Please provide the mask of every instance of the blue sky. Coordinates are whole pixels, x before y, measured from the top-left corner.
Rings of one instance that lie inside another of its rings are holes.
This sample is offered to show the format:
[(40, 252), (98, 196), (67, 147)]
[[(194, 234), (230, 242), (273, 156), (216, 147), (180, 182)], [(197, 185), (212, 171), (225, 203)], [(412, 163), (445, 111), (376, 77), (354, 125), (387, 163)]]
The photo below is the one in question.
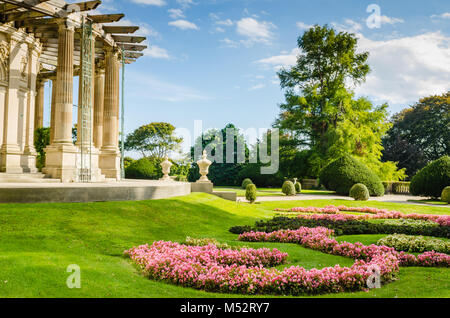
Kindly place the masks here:
[[(125, 127), (128, 132), (144, 124), (155, 121), (165, 121), (192, 130), (195, 120), (203, 120), (203, 128), (215, 127), (220, 128), (231, 122), (244, 129), (270, 127), (278, 113), (278, 104), (284, 100), (276, 74), (278, 67), (288, 66), (295, 62), (297, 37), (303, 33), (308, 26), (315, 24), (329, 24), (340, 30), (353, 31), (360, 39), (361, 48), (370, 52), (369, 63), (372, 69), (366, 83), (355, 91), (360, 95), (368, 96), (375, 104), (389, 102), (391, 114), (411, 104), (420, 97), (435, 93), (441, 94), (450, 89), (450, 4), (449, 0), (405, 1), (317, 0), (313, 1), (291, 0), (104, 0), (102, 5), (96, 10), (100, 13), (125, 13), (125, 17), (119, 24), (141, 25), (140, 34), (147, 35), (149, 47), (137, 62), (126, 67), (126, 112)], [(381, 10), (381, 28), (371, 28), (367, 27), (366, 20), (370, 15), (366, 10), (369, 4), (377, 4)]]

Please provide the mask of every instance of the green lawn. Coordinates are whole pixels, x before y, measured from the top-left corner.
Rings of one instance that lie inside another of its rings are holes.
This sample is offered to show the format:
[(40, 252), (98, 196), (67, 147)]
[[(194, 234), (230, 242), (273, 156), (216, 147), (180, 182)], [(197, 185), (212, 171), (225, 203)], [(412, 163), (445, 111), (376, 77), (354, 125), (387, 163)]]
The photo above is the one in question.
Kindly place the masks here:
[[(340, 200), (321, 200), (278, 202), (267, 202), (252, 205), (227, 201), (211, 195), (197, 193), (183, 197), (154, 201), (44, 204), (0, 204), (0, 297), (223, 297), (236, 295), (210, 293), (149, 280), (141, 276), (129, 260), (121, 256), (124, 250), (136, 245), (159, 240), (183, 241), (186, 236), (199, 237), (211, 237), (234, 245), (242, 243), (236, 241), (237, 236), (228, 232), (228, 228), (234, 225), (251, 224), (258, 219), (274, 216), (273, 207), (341, 205)], [(319, 297), (450, 297), (450, 268), (401, 268), (398, 280), (370, 292), (323, 295)], [(287, 266), (295, 264), (308, 268), (330, 266), (335, 264), (352, 265), (352, 259), (321, 253), (292, 244), (270, 243), (251, 243), (245, 242), (245, 246), (277, 248), (290, 254)], [(444, 214), (450, 213), (449, 208), (373, 202), (359, 203), (345, 200), (346, 205), (368, 205), (412, 212)], [(81, 289), (70, 289), (66, 287), (66, 280), (69, 274), (65, 270), (69, 264), (78, 264), (81, 269)], [(383, 235), (357, 235), (338, 238), (350, 241), (358, 240), (367, 244), (375, 242)]]
[[(285, 195), (281, 192), (281, 188), (257, 188), (257, 196), (283, 196)], [(220, 186), (214, 186), (214, 190), (219, 191), (236, 192), (238, 197), (245, 197), (245, 190), (240, 187)], [(301, 193), (303, 194), (320, 195), (324, 195), (335, 194), (335, 192), (333, 191), (321, 190), (302, 190)]]

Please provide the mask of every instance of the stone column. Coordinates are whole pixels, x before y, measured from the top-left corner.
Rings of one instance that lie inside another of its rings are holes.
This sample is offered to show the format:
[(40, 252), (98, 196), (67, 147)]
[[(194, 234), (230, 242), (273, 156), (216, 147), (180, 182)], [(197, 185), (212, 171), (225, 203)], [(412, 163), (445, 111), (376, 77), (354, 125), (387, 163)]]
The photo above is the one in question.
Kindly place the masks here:
[(36, 173), (38, 171), (36, 167), (36, 158), (37, 154), (34, 146), (35, 116), (36, 85), (37, 79), (37, 74), (40, 68), (38, 59), (41, 51), (31, 43), (28, 50), (29, 61), (28, 66), (28, 86), (26, 116), (26, 125), (25, 142), (24, 153), (22, 157), (22, 165), (24, 172)]
[(104, 98), (104, 90), (105, 72), (104, 68), (100, 68), (99, 65), (96, 70), (95, 76), (94, 101), (94, 117), (93, 136), (93, 140), (95, 147), (99, 149), (102, 147), (103, 131), (103, 120)]
[(118, 146), (118, 118), (119, 102), (118, 98), (119, 90), (119, 59), (118, 52), (114, 50), (110, 47), (106, 47), (105, 52), (105, 60), (106, 64), (105, 75), (104, 105), (103, 122), (103, 138), (100, 159), (100, 166), (102, 173), (108, 178), (120, 179), (120, 152)]
[[(77, 143), (76, 144), (79, 149), (79, 157), (77, 160), (78, 169), (82, 167), (89, 170), (90, 179), (85, 175), (81, 181), (102, 181), (105, 179), (102, 175), (99, 168), (99, 150), (95, 146), (93, 138), (94, 126), (94, 108), (95, 86), (95, 35), (92, 35), (90, 39), (87, 41), (93, 56), (85, 55), (87, 56), (80, 55), (79, 95), (78, 102)], [(87, 86), (83, 86), (83, 80), (90, 76), (91, 78), (91, 85)], [(89, 98), (91, 100), (84, 100), (89, 103), (83, 106), (83, 95)], [(84, 42), (82, 39), (81, 44), (81, 49), (83, 49)], [(83, 127), (83, 119), (85, 124)], [(92, 67), (85, 67), (89, 65)], [(83, 94), (90, 94), (87, 96)]]
[(41, 80), (37, 81), (36, 88), (35, 109), (35, 113), (34, 124), (35, 129), (44, 127), (43, 126), (44, 102), (44, 95), (46, 78)]
[(20, 49), (21, 43), (19, 42), (20, 38), (14, 35), (10, 35), (8, 39), (10, 44), (7, 52), (9, 67), (9, 74), (8, 90), (6, 96), (5, 102), (2, 145), (0, 151), (0, 171), (10, 173), (22, 173), (21, 160), (22, 151), (18, 141), (19, 117), (19, 100), (18, 96), (21, 83), (21, 62), (22, 54)]
[(72, 118), (73, 96), (73, 64), (74, 42), (74, 25), (68, 20), (63, 20), (59, 23), (58, 38), (58, 63), (57, 68), (55, 106), (55, 113), (54, 138), (51, 145), (46, 148), (46, 163), (45, 172), (54, 178), (60, 178), (62, 182), (70, 182), (75, 180), (76, 164), (76, 156), (77, 150), (72, 141)]

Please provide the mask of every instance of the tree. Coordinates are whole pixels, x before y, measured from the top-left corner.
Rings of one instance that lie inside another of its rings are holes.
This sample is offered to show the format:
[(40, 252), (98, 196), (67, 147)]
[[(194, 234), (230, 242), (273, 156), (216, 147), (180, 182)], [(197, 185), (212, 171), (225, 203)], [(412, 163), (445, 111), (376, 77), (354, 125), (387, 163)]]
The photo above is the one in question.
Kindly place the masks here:
[(178, 150), (183, 139), (174, 135), (175, 127), (169, 123), (159, 122), (154, 122), (147, 125), (143, 125), (127, 136), (124, 146), (125, 150), (132, 150), (140, 152), (143, 157), (150, 157), (158, 159), (161, 159), (170, 151)]
[[(204, 133), (195, 141), (195, 145), (199, 148), (203, 149), (207, 149), (209, 154), (215, 158), (208, 158), (211, 159), (216, 159), (220, 162), (213, 162), (209, 168), (208, 178), (216, 185), (240, 185), (239, 173), (245, 162), (239, 162), (240, 159), (248, 160), (249, 152), (247, 145), (246, 146), (244, 135), (240, 133), (236, 127), (230, 123), (220, 130), (214, 129), (209, 130)], [(232, 157), (232, 162), (227, 163), (227, 130), (233, 133), (233, 149), (228, 149)], [(197, 164), (194, 163), (189, 171), (188, 180), (192, 182), (196, 181), (200, 176)], [(239, 158), (238, 149), (238, 143), (243, 146), (243, 154), (242, 158)], [(196, 162), (199, 158), (194, 158), (195, 154), (194, 147), (191, 147), (191, 156)]]
[(37, 128), (34, 133), (34, 145), (37, 153), (36, 164), (37, 167), (40, 171), (45, 165), (45, 149), (50, 143), (50, 128), (46, 127), (40, 127), (42, 128)]
[(440, 96), (431, 96), (420, 99), (418, 103), (394, 115), (391, 120), (392, 126), (383, 140), (384, 151), (383, 152), (383, 159), (386, 160), (398, 161), (400, 167), (406, 168), (408, 175), (413, 176), (419, 169), (423, 168), (426, 164), (439, 158), (445, 155), (450, 155), (450, 91)]
[(297, 58), (297, 63), (289, 69), (282, 69), (278, 74), (282, 87), (285, 91), (285, 102), (280, 105), (281, 112), (274, 125), (284, 131), (290, 131), (299, 149), (310, 156), (306, 161), (310, 167), (307, 172), (308, 175), (317, 176), (321, 169), (333, 160), (338, 158), (344, 153), (349, 153), (357, 156), (373, 169), (382, 178), (393, 178), (397, 180), (404, 177), (404, 172), (398, 172), (394, 163), (381, 163), (381, 137), (388, 130), (386, 104), (376, 108), (366, 99), (362, 98), (355, 100), (352, 88), (364, 81), (370, 69), (367, 63), (368, 52), (357, 53), (357, 39), (355, 35), (347, 32), (337, 32), (326, 25), (322, 27), (317, 25), (304, 33), (298, 40), (298, 46), (302, 52)]

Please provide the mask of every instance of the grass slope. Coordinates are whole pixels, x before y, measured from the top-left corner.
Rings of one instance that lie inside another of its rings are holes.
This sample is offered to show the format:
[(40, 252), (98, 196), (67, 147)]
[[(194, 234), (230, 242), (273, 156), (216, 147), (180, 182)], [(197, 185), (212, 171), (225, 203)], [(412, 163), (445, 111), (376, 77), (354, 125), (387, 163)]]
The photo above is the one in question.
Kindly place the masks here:
[[(230, 226), (253, 223), (257, 219), (274, 216), (273, 207), (287, 207), (285, 202), (266, 202), (256, 205), (238, 204), (205, 194), (193, 194), (183, 197), (155, 201), (42, 204), (0, 204), (0, 297), (215, 297), (240, 296), (210, 293), (149, 280), (141, 276), (129, 260), (121, 256), (124, 250), (136, 245), (159, 240), (182, 241), (186, 236), (199, 237), (214, 237), (221, 241), (237, 245), (236, 236), (227, 231)], [(399, 280), (374, 291), (320, 296), (325, 297), (450, 297), (450, 270), (441, 268), (402, 268)], [(267, 247), (276, 248), (289, 253), (289, 265), (300, 265), (308, 268), (330, 266), (337, 264), (347, 266), (353, 263), (351, 259), (321, 253), (292, 244), (260, 243), (244, 243), (253, 247)], [(66, 271), (68, 264), (78, 264), (81, 269), (81, 289), (70, 289), (66, 287), (66, 280), (69, 275)], [(289, 206), (298, 206), (340, 204), (334, 200), (290, 201)], [(421, 206), (420, 213), (449, 213), (447, 208)], [(415, 213), (416, 205), (388, 204), (390, 208)], [(352, 237), (367, 243), (376, 242), (382, 235), (361, 235)], [(385, 207), (383, 203), (367, 202), (363, 204)], [(349, 204), (358, 206), (358, 202), (345, 201)]]

